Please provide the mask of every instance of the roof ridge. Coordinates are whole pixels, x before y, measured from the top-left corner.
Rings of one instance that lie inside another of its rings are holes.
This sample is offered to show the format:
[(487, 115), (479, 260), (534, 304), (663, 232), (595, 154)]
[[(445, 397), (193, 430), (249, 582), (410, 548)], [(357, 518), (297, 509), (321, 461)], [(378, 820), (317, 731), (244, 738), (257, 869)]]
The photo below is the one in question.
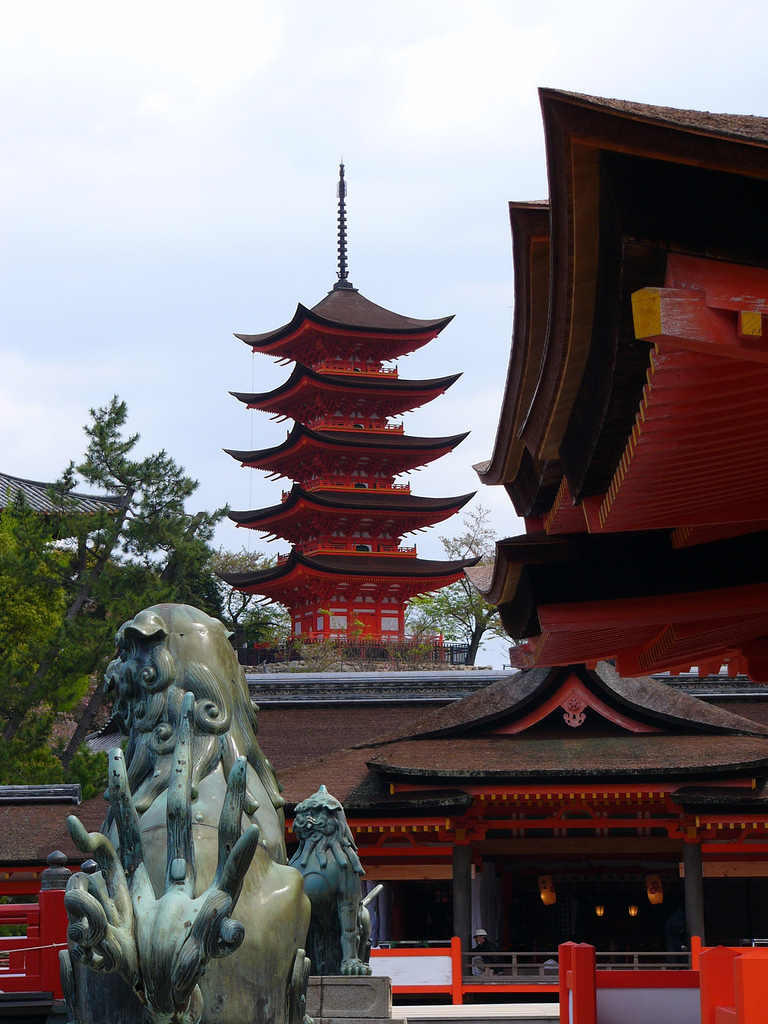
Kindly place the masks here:
[(768, 144), (768, 117), (750, 114), (734, 114), (689, 108), (679, 108), (650, 104), (544, 87), (539, 89), (540, 102), (550, 98), (576, 102), (580, 105), (610, 111), (625, 116), (643, 119), (651, 123), (669, 125), (703, 134), (735, 139), (756, 144)]

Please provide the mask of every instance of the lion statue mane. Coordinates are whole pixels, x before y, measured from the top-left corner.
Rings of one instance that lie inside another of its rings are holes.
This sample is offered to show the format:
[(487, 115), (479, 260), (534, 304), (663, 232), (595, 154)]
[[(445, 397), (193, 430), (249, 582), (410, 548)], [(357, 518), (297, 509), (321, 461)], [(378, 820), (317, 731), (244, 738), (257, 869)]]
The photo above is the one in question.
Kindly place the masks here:
[(304, 887), (312, 906), (310, 926), (307, 942), (307, 953), (311, 960), (313, 975), (370, 975), (370, 917), (362, 897), (361, 878), (364, 873), (342, 805), (322, 784), (316, 793), (296, 805), (293, 829), (299, 840), (299, 847), (289, 863), (300, 871), (304, 878)]
[[(283, 803), (277, 776), (257, 743), (258, 707), (251, 702), (245, 678), (222, 622), (188, 605), (162, 604), (145, 609), (122, 625), (116, 636), (117, 654), (105, 673), (105, 688), (115, 693), (113, 721), (128, 738), (124, 756), (127, 779), (138, 819), (148, 875), (158, 900), (167, 885), (168, 794), (174, 770), (174, 755), (185, 712), (190, 721), (191, 743), (191, 835), (195, 898), (215, 882), (219, 860), (219, 821), (228, 792), (226, 784), (235, 764), (245, 777), (241, 827), (258, 826), (258, 845), (243, 880), (236, 912), (245, 932), (241, 946), (228, 959), (210, 959), (199, 984), (204, 1003), (202, 1024), (241, 1024), (245, 1020), (257, 1020), (262, 1024), (291, 1024), (302, 1019), (299, 988), (306, 986), (309, 965), (302, 959), (311, 908), (299, 872), (286, 863)], [(78, 967), (74, 971), (80, 1017), (85, 1023), (109, 1020), (110, 1024), (143, 1024), (147, 1019), (143, 1005), (117, 974), (98, 975)], [(110, 809), (101, 832), (119, 850), (114, 814)]]

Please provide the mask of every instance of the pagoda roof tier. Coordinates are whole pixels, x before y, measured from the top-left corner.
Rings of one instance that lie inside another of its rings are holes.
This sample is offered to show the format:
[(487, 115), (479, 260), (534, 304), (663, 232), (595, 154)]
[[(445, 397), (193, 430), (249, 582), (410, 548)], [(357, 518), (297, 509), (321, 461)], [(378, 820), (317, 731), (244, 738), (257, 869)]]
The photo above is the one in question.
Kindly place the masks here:
[(364, 521), (385, 529), (394, 537), (441, 522), (461, 509), (474, 495), (470, 494), (446, 498), (420, 497), (401, 492), (383, 492), (372, 490), (308, 491), (295, 484), (286, 499), (279, 504), (259, 510), (230, 512), (228, 517), (240, 526), (256, 529), (294, 543), (301, 543), (311, 537), (354, 526)]
[(764, 567), (768, 564), (768, 531), (721, 539), (691, 547), (675, 545), (675, 532), (655, 531), (643, 533), (555, 536), (532, 534), (498, 542), (494, 566), (469, 570), (471, 580), (489, 601), (499, 607), (503, 623), (510, 635), (529, 642), (510, 651), (515, 664), (527, 666), (566, 663), (575, 657), (583, 660), (614, 659), (623, 674), (715, 668), (727, 661), (734, 670), (747, 671), (753, 679), (768, 680), (768, 623), (768, 583)]
[(416, 437), (393, 431), (374, 432), (370, 430), (316, 431), (296, 423), (283, 443), (270, 449), (250, 451), (224, 450), (243, 465), (264, 470), (300, 482), (339, 471), (347, 474), (356, 470), (363, 470), (368, 475), (379, 473), (392, 476), (423, 466), (451, 451), (468, 436), (468, 432), (450, 436), (433, 438)]
[(401, 379), (392, 374), (321, 373), (297, 363), (289, 378), (281, 386), (267, 393), (250, 393), (230, 392), (233, 396), (251, 408), (288, 417), (305, 423), (320, 416), (339, 411), (343, 414), (360, 411), (362, 399), (366, 415), (374, 413), (381, 417), (398, 415), (421, 406), (442, 394), (460, 377), (459, 373), (434, 379), (422, 380)]
[(406, 601), (417, 595), (438, 589), (460, 579), (464, 569), (476, 563), (478, 559), (446, 561), (372, 554), (306, 556), (293, 549), (289, 555), (271, 568), (251, 573), (219, 573), (220, 578), (237, 590), (261, 595), (290, 607), (298, 594), (303, 593), (311, 586), (313, 595), (321, 600), (329, 600), (340, 593), (344, 586), (367, 584), (366, 594), (378, 600), (385, 596), (394, 596), (399, 601)]
[(291, 321), (276, 330), (256, 335), (236, 334), (245, 343), (262, 353), (311, 365), (339, 355), (358, 353), (365, 358), (376, 361), (391, 360), (420, 348), (439, 334), (453, 320), (452, 316), (431, 320), (422, 320), (400, 315), (375, 304), (352, 288), (331, 291), (311, 309), (299, 304)]

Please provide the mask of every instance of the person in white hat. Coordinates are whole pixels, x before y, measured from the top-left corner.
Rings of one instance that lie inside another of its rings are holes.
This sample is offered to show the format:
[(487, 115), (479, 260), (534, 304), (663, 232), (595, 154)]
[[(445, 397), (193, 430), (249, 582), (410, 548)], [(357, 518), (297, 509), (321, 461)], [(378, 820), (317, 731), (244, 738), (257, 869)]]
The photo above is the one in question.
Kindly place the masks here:
[[(498, 952), (498, 947), (488, 937), (485, 929), (479, 928), (472, 933), (476, 944), (472, 948), (472, 953), (489, 953)], [(485, 972), (486, 960), (479, 955), (472, 958), (473, 973), (480, 974)], [(490, 957), (489, 966), (493, 966), (494, 962), (493, 958)], [(500, 970), (493, 972), (500, 973)]]

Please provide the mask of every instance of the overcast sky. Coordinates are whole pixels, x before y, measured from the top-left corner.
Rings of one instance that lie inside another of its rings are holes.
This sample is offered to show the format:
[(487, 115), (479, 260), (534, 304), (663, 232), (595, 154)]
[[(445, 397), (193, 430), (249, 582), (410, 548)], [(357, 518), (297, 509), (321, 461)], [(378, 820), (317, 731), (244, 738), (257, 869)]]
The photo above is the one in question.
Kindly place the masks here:
[[(164, 447), (199, 480), (198, 507), (258, 508), (278, 501), (282, 485), (241, 467), (221, 450), (271, 446), (284, 438), (286, 427), (245, 409), (228, 390), (269, 390), (289, 374), (231, 336), (274, 329), (290, 319), (298, 302), (314, 305), (335, 282), (336, 176), (341, 155), (347, 166), (350, 279), (369, 299), (406, 315), (429, 318), (455, 313), (456, 319), (435, 342), (399, 363), (402, 376), (417, 377), (464, 371), (449, 394), (405, 418), (406, 431), (426, 435), (471, 429), (471, 435), (452, 455), (410, 477), (414, 493), (448, 496), (478, 488), (471, 465), (491, 455), (509, 352), (513, 291), (507, 201), (547, 197), (546, 170), (537, 88), (543, 86), (672, 106), (768, 116), (768, 3), (757, 2), (588, 2), (512, 2), (431, 0), (248, 2), (0, 1), (0, 470), (32, 479), (51, 480), (83, 452), (87, 411), (116, 393), (126, 400), (145, 452)], [(480, 487), (500, 536), (523, 532), (502, 489)], [(229, 525), (219, 533), (223, 546), (263, 548), (255, 535)], [(422, 556), (440, 557), (438, 534), (460, 529), (456, 519), (418, 539)]]

